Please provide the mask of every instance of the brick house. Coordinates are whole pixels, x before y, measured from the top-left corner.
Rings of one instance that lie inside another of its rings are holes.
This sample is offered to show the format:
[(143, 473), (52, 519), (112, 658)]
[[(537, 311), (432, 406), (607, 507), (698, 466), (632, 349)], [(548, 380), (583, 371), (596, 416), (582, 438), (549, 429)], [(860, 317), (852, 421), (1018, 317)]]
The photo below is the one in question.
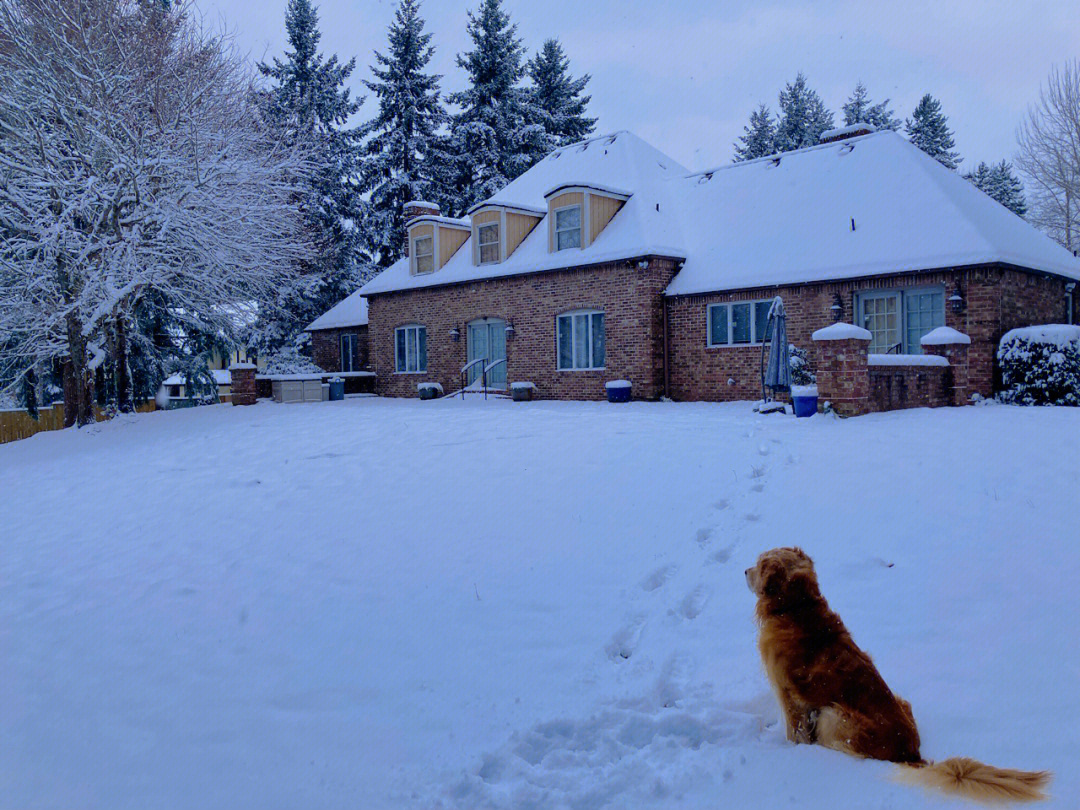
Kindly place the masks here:
[(358, 372), (367, 368), (369, 361), (368, 320), (368, 301), (356, 291), (313, 321), (307, 328), (312, 340), (312, 359), (323, 371), (346, 372)]
[[(866, 328), (869, 358), (890, 354), (889, 367), (922, 353), (921, 337), (943, 325), (967, 335), (965, 392), (989, 395), (994, 387), (994, 352), (1000, 335), (1018, 325), (1071, 321), (1076, 310), (1080, 260), (896, 134), (859, 125), (826, 138), (815, 147), (693, 174), (628, 131), (602, 136), (557, 150), (462, 219), (445, 218), (430, 203), (410, 203), (407, 255), (357, 291), (367, 301), (371, 361), (380, 395), (414, 396), (420, 382), (439, 382), (448, 393), (464, 382), (475, 387), (484, 379), (495, 390), (515, 381), (534, 383), (541, 398), (601, 399), (605, 380), (630, 379), (635, 397), (686, 400), (752, 399), (759, 396), (760, 343), (769, 301), (780, 294), (787, 309), (789, 341), (815, 350), (812, 333), (835, 322), (850, 322)], [(921, 385), (928, 365), (911, 359), (914, 370), (890, 372), (902, 397), (882, 375), (871, 386), (889, 402), (905, 404), (908, 382)]]

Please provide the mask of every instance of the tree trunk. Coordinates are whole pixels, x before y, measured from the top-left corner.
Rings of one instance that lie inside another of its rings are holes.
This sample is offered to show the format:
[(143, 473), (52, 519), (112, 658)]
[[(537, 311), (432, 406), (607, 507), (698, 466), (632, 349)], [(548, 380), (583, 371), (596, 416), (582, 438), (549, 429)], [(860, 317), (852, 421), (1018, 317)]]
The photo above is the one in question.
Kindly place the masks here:
[(135, 409), (133, 399), (132, 384), (128, 359), (128, 346), (126, 317), (122, 312), (118, 312), (115, 322), (114, 340), (115, 344), (113, 357), (115, 365), (114, 374), (117, 408), (120, 413), (132, 413)]
[(74, 313), (67, 315), (67, 332), (69, 351), (69, 362), (65, 364), (64, 384), (65, 392), (65, 426), (74, 425), (81, 427), (94, 422), (92, 380), (87, 370), (86, 339), (82, 332), (82, 321)]

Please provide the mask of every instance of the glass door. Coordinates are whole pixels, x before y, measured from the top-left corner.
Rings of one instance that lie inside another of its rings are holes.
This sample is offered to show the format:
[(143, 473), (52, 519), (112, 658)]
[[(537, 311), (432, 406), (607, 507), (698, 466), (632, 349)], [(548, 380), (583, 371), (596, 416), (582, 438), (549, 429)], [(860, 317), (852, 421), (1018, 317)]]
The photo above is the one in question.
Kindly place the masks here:
[(860, 297), (861, 321), (862, 326), (871, 332), (872, 339), (868, 348), (868, 353), (898, 353), (902, 351), (901, 319), (901, 297), (899, 292), (864, 293)]
[[(479, 359), (485, 361), (469, 368), (468, 384), (479, 386), (483, 368), (498, 360), (506, 360), (506, 322), (500, 319), (488, 318), (469, 322), (467, 332), (469, 362)], [(506, 385), (506, 365), (504, 361), (488, 373), (488, 388), (504, 389)]]

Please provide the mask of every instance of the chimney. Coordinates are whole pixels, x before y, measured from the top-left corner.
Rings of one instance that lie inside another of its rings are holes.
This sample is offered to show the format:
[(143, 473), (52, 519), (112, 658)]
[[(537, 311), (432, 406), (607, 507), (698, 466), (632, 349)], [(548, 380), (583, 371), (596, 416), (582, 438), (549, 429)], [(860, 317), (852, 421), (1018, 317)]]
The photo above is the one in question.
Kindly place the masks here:
[(857, 122), (850, 125), (834, 129), (828, 130), (822, 133), (819, 140), (819, 144), (826, 144), (873, 133), (877, 131), (876, 127), (871, 124), (861, 122)]
[[(438, 205), (434, 203), (426, 201), (411, 201), (403, 204), (403, 212), (406, 229), (413, 219), (422, 216), (437, 216), (441, 213)], [(407, 233), (404, 248), (404, 256), (409, 257), (409, 241)]]

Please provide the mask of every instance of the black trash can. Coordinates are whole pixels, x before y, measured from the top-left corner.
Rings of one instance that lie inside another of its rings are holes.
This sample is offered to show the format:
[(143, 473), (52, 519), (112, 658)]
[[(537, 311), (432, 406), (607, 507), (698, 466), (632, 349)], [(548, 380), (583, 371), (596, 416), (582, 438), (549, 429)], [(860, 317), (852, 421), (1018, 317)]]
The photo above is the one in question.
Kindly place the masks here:
[(344, 399), (344, 379), (340, 378), (333, 378), (329, 380), (329, 401), (340, 401)]

